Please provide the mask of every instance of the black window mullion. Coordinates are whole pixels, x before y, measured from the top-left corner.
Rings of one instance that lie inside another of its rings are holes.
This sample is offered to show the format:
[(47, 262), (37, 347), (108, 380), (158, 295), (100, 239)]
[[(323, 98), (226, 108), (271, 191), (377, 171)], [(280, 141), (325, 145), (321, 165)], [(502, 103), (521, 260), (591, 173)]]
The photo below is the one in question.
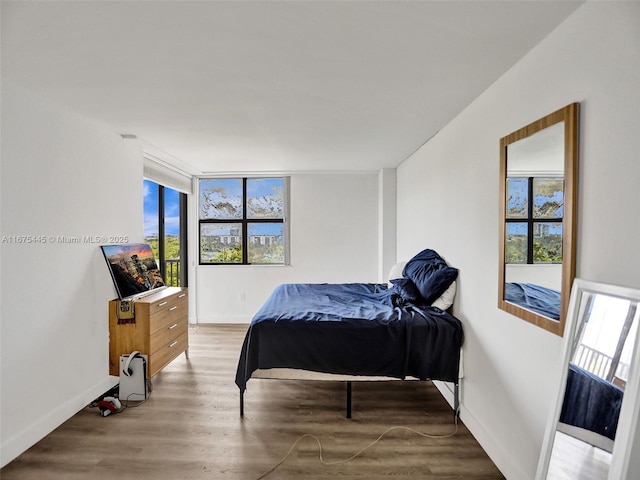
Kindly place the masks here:
[(188, 243), (187, 236), (188, 229), (187, 220), (187, 195), (184, 193), (180, 193), (180, 208), (179, 206), (180, 214), (180, 259), (179, 286), (184, 287), (188, 287), (187, 274), (188, 257), (187, 248)]
[(533, 177), (528, 177), (528, 208), (527, 217), (528, 215), (527, 223), (528, 225), (527, 230), (528, 234), (527, 243), (527, 264), (533, 264), (534, 251), (534, 230), (533, 207)]
[(249, 264), (248, 253), (248, 240), (247, 211), (247, 178), (243, 178), (243, 207), (242, 230), (242, 236), (243, 240), (242, 245), (242, 254), (243, 264)]
[(158, 233), (158, 246), (160, 269), (164, 278), (163, 279), (166, 285), (167, 280), (166, 275), (165, 240), (165, 197), (164, 186), (158, 184), (158, 214), (159, 218)]

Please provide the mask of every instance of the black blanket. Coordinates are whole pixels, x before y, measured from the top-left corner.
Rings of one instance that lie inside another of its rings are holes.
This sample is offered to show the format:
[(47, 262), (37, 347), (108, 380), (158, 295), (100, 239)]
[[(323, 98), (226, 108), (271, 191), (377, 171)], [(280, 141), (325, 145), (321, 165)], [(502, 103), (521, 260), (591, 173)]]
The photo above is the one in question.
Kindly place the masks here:
[(241, 391), (245, 391), (247, 382), (256, 369), (290, 368), (337, 374), (372, 376), (387, 376), (402, 379), (409, 376), (425, 379), (457, 382), (461, 347), (463, 339), (461, 322), (450, 314), (434, 307), (421, 307), (400, 301), (385, 284), (287, 284), (277, 287), (254, 317), (244, 340), (236, 376), (236, 383)]

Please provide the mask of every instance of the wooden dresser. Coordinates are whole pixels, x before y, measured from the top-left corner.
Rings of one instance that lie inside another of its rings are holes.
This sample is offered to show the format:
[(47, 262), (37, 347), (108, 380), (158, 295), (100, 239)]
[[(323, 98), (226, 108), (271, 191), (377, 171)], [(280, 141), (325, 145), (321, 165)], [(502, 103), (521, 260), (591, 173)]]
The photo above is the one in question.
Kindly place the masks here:
[(150, 379), (183, 351), (188, 359), (188, 292), (186, 288), (172, 287), (167, 288), (134, 301), (134, 319), (119, 318), (118, 311), (120, 302), (116, 300), (109, 301), (109, 375), (119, 376), (120, 356), (135, 351), (148, 355), (148, 374)]

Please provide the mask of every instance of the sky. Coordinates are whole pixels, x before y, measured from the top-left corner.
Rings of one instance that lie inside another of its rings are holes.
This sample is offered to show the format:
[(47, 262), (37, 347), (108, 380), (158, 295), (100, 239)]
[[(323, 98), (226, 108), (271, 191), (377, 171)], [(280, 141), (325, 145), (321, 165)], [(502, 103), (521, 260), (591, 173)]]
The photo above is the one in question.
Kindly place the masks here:
[[(158, 236), (158, 185), (148, 180), (144, 180), (143, 188), (144, 208), (144, 236)], [(179, 235), (179, 192), (168, 187), (165, 187), (165, 235)]]
[[(158, 236), (158, 184), (145, 179), (143, 184), (144, 212), (144, 237)], [(165, 186), (165, 235), (179, 235), (180, 231), (179, 218), (179, 192)], [(252, 179), (248, 184), (248, 196), (257, 197), (272, 194), (274, 187), (282, 189), (282, 178), (262, 178), (260, 179)], [(225, 195), (241, 195), (242, 182), (234, 183), (230, 180), (213, 179), (202, 181), (201, 188), (225, 185)], [(252, 224), (250, 230), (249, 235), (282, 235), (282, 224)], [(228, 230), (226, 229), (217, 234), (228, 234)], [(238, 191), (234, 189), (228, 190), (232, 186), (240, 187)]]
[[(526, 217), (526, 211), (528, 199), (528, 177), (509, 177), (507, 185), (507, 214), (512, 218), (516, 216), (521, 216)], [(547, 180), (555, 181), (555, 178), (546, 179), (546, 178), (534, 179), (534, 192), (533, 205), (539, 207), (548, 202), (556, 202), (560, 205), (552, 214), (557, 217), (562, 217), (564, 213), (564, 190), (556, 190), (553, 195), (549, 196), (535, 193), (536, 184), (536, 180), (540, 180), (542, 184)], [(514, 210), (517, 208), (521, 213), (521, 215), (515, 215)]]
[[(200, 190), (219, 190), (227, 197), (237, 197), (242, 198), (242, 179), (212, 179), (200, 179)], [(268, 177), (266, 178), (254, 178), (248, 179), (247, 186), (247, 191), (248, 197), (254, 197), (267, 196), (273, 193), (275, 188), (277, 190), (282, 190), (283, 185), (283, 181), (282, 177), (276, 177), (272, 178)]]

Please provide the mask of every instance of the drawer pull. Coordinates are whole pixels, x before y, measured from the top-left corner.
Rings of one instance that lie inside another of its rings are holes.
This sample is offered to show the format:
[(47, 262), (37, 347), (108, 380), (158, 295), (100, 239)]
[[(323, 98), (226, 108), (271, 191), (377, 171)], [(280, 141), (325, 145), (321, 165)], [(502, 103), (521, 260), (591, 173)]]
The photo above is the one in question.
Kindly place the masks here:
[(170, 330), (172, 330), (178, 326), (178, 325), (179, 324), (175, 323), (169, 327), (167, 328)]
[(178, 308), (177, 306), (174, 306), (170, 308), (169, 311), (172, 311)]
[(186, 293), (183, 293), (179, 295), (178, 298), (182, 298), (186, 296)]
[(168, 302), (169, 301), (165, 301), (160, 303), (159, 302), (158, 307), (161, 307), (167, 304)]
[(176, 341), (172, 342), (169, 346), (169, 348), (171, 348), (178, 344), (178, 341)]

